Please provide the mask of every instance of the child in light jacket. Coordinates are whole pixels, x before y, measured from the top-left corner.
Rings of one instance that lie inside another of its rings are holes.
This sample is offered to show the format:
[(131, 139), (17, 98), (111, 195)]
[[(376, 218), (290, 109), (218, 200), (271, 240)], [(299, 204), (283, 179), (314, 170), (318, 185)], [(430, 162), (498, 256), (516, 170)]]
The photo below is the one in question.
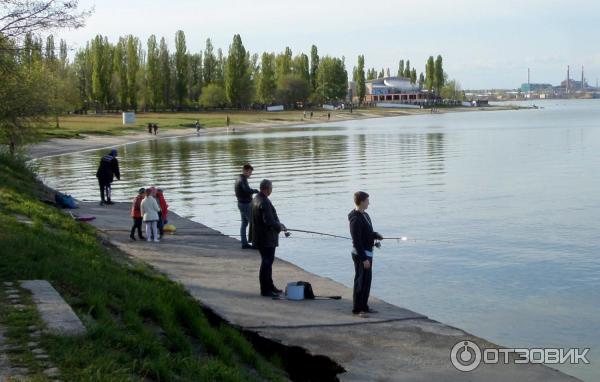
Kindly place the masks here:
[(141, 203), (141, 211), (143, 216), (143, 220), (146, 226), (146, 233), (147, 241), (150, 242), (153, 238), (155, 242), (159, 242), (159, 239), (157, 229), (157, 225), (159, 218), (160, 208), (155, 198), (156, 190), (153, 186), (146, 191), (146, 196)]

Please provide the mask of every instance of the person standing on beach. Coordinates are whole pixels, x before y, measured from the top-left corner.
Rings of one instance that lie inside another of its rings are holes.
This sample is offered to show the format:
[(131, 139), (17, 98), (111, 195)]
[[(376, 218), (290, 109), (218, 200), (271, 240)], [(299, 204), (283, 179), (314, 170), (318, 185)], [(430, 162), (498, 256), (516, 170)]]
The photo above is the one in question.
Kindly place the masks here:
[(226, 117), (226, 126), (229, 127), (230, 125), (230, 118), (228, 114)]
[(159, 232), (159, 239), (162, 239), (164, 235), (164, 227), (168, 222), (167, 218), (168, 214), (168, 208), (169, 206), (164, 196), (163, 190), (160, 188), (156, 190), (156, 198), (160, 208), (159, 219), (157, 225)]
[(111, 200), (111, 185), (115, 177), (120, 181), (120, 171), (117, 156), (117, 150), (112, 149), (109, 154), (102, 157), (96, 174), (99, 184), (101, 197), (101, 201), (100, 205), (109, 204), (109, 205), (114, 204)]
[(248, 178), (250, 178), (254, 168), (249, 164), (245, 164), (242, 171), (235, 183), (235, 196), (236, 194), (238, 208), (241, 216), (241, 225), (240, 230), (241, 244), (243, 249), (256, 249), (256, 247), (250, 245), (247, 239), (246, 230), (251, 219), (251, 204), (253, 195), (259, 192), (259, 191), (250, 187), (248, 183)]
[(328, 121), (329, 119), (330, 121), (330, 116), (331, 116), (329, 111), (327, 114)]
[(153, 129), (154, 135), (157, 135), (158, 131), (158, 127), (157, 123), (154, 123), (153, 125)]
[(274, 261), (276, 248), (279, 242), (279, 233), (282, 231), (287, 231), (285, 225), (280, 222), (275, 209), (268, 197), (272, 194), (272, 182), (265, 178), (260, 184), (260, 192), (256, 195), (252, 201), (252, 207), (250, 231), (250, 238), (252, 242), (259, 250), (262, 259), (259, 273), (260, 291), (262, 296), (269, 297), (278, 297), (282, 290), (275, 287), (272, 278), (272, 265)]
[(141, 203), (140, 207), (145, 225), (146, 225), (146, 237), (148, 242), (152, 241), (152, 238), (157, 244), (159, 241), (158, 234), (157, 225), (159, 218), (160, 208), (154, 196), (156, 195), (156, 189), (152, 187), (146, 190), (146, 195)]
[(196, 120), (195, 124), (197, 135), (199, 135), (201, 127), (199, 120)]
[(348, 217), (353, 246), (352, 253), (352, 257), (354, 264), (355, 272), (353, 292), (353, 306), (352, 313), (361, 317), (368, 317), (368, 313), (376, 313), (378, 312), (369, 308), (368, 303), (372, 278), (373, 254), (373, 248), (376, 240), (383, 240), (382, 236), (373, 230), (372, 222), (366, 211), (369, 205), (369, 195), (365, 192), (359, 191), (354, 194), (355, 209), (350, 212)]
[(131, 211), (131, 215), (133, 219), (133, 225), (131, 229), (130, 238), (135, 241), (135, 231), (137, 230), (139, 240), (143, 240), (146, 238), (142, 234), (141, 228), (143, 221), (143, 216), (141, 210), (141, 203), (145, 196), (146, 191), (143, 187), (138, 190), (138, 195), (134, 199), (132, 205)]

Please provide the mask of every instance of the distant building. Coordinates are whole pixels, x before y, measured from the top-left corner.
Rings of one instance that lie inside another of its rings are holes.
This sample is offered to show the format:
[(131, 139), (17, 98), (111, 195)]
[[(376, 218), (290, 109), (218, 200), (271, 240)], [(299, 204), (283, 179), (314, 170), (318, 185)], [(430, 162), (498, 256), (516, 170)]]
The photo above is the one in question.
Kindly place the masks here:
[(426, 103), (428, 99), (436, 98), (432, 94), (419, 88), (417, 85), (411, 83), (409, 78), (393, 76), (365, 81), (366, 91), (365, 102), (374, 104), (378, 102), (391, 102), (402, 103), (421, 104)]
[(521, 92), (525, 93), (534, 92), (550, 92), (554, 89), (552, 84), (530, 83), (523, 83), (520, 88)]
[(564, 89), (568, 89), (570, 91), (584, 90), (589, 88), (589, 85), (585, 81), (584, 79), (583, 86), (582, 85), (582, 81), (577, 81), (572, 79), (566, 80), (566, 79), (561, 82), (560, 87)]

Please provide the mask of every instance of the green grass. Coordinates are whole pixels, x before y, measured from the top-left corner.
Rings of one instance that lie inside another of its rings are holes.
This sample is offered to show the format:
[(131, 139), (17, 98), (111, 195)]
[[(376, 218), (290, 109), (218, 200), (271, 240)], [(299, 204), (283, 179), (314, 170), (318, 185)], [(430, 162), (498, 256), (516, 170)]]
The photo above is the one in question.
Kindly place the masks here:
[[(195, 113), (185, 112), (136, 113), (136, 124), (126, 126), (122, 125), (122, 119), (121, 114), (87, 115), (70, 115), (60, 117), (60, 127), (56, 129), (54, 119), (49, 119), (47, 127), (39, 130), (40, 138), (44, 139), (57, 138), (76, 138), (82, 135), (121, 135), (135, 133), (147, 133), (147, 125), (150, 121), (159, 125), (159, 133), (163, 130), (187, 128), (194, 129), (195, 120), (199, 120), (203, 128), (226, 127), (226, 117), (230, 116), (230, 124), (240, 126), (250, 126), (254, 124), (275, 124), (289, 122), (302, 122), (304, 113), (300, 110), (294, 110), (278, 112), (252, 111), (233, 111), (222, 111), (200, 112)], [(330, 111), (333, 120), (337, 115), (356, 119), (366, 113), (370, 116), (387, 116), (425, 113), (429, 110), (409, 109), (391, 109), (357, 108), (352, 113), (348, 110)], [(327, 121), (327, 110), (313, 110), (313, 121)]]
[(274, 113), (247, 111), (232, 111), (228, 112), (200, 112), (196, 113), (180, 112), (146, 113), (136, 113), (136, 123), (133, 125), (123, 126), (121, 114), (90, 115), (76, 115), (62, 116), (59, 121), (60, 128), (56, 128), (54, 120), (48, 120), (48, 126), (40, 131), (42, 138), (71, 138), (86, 134), (101, 135), (120, 135), (138, 132), (147, 132), (147, 123), (152, 122), (158, 124), (159, 130), (179, 128), (194, 128), (195, 121), (199, 120), (204, 128), (222, 127), (226, 125), (226, 117), (230, 116), (230, 124), (235, 125), (266, 123), (277, 120), (282, 121), (294, 121), (298, 122), (302, 120), (302, 111), (289, 111)]
[[(78, 338), (43, 335), (40, 341), (55, 365), (61, 369), (61, 379), (71, 381), (228, 381), (283, 380), (285, 375), (278, 366), (261, 356), (238, 330), (225, 325), (213, 326), (204, 314), (201, 307), (182, 287), (141, 263), (134, 262), (113, 249), (103, 246), (91, 226), (74, 221), (55, 208), (39, 201), (42, 192), (31, 171), (23, 161), (0, 154), (0, 227), (0, 281), (11, 281), (27, 279), (48, 279), (74, 309), (87, 328), (87, 335)], [(3, 304), (0, 314), (0, 325), (7, 327), (8, 340), (21, 344), (29, 340), (22, 329), (39, 320), (33, 308), (19, 313)], [(24, 352), (20, 361), (36, 371), (35, 362)], [(17, 217), (30, 219), (32, 224), (18, 222)]]

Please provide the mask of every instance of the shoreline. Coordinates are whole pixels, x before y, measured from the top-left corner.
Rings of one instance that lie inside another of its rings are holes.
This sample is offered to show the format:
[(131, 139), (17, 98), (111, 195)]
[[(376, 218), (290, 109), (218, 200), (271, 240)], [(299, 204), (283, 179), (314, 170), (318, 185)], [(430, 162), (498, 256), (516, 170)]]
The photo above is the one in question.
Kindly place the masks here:
[(532, 364), (483, 364), (468, 374), (456, 370), (450, 361), (451, 348), (464, 341), (472, 341), (483, 349), (503, 347), (453, 326), (445, 324), (418, 313), (372, 296), (370, 300), (371, 307), (380, 312), (367, 318), (359, 318), (351, 315), (352, 289), (334, 280), (309, 272), (290, 262), (277, 257), (273, 266), (273, 277), (276, 285), (284, 287), (287, 282), (302, 280), (310, 282), (316, 295), (340, 295), (340, 300), (323, 299), (296, 301), (266, 298), (259, 295), (257, 273), (261, 260), (256, 251), (242, 250), (238, 241), (208, 227), (171, 212), (170, 220), (180, 230), (171, 235), (166, 235), (160, 243), (132, 242), (129, 238), (129, 203), (117, 203), (103, 208), (94, 202), (81, 202), (80, 213), (97, 217), (91, 224), (97, 229), (100, 236), (134, 259), (142, 261), (182, 286), (206, 308), (227, 323), (239, 328), (256, 341), (268, 341), (286, 354), (300, 348), (303, 356), (325, 360), (340, 381), (428, 381), (433, 380), (462, 381), (466, 378), (473, 381), (504, 381), (508, 379), (536, 381), (578, 381), (578, 379), (546, 365)]
[[(44, 158), (79, 152), (84, 152), (155, 140), (191, 137), (196, 136), (195, 128), (167, 128), (155, 136), (148, 134), (146, 129), (132, 134), (116, 135), (83, 135), (79, 138), (54, 138), (27, 146), (25, 153), (32, 160), (38, 160)], [(346, 121), (426, 115), (432, 115), (427, 109), (369, 110), (359, 110), (354, 113), (346, 111), (333, 111), (331, 120), (318, 118), (310, 119), (301, 119), (297, 121), (284, 120), (280, 121), (270, 120), (269, 122), (232, 124), (228, 127), (213, 127), (201, 129), (199, 136), (215, 133), (222, 133), (231, 130), (238, 132), (258, 131), (287, 126), (308, 126), (318, 124), (327, 124)], [(496, 111), (521, 110), (512, 106), (492, 106), (484, 108), (468, 108), (464, 107), (447, 109), (442, 109), (433, 115), (452, 113)], [(328, 111), (320, 111), (317, 113), (325, 113)]]
[[(194, 297), (224, 320), (245, 330), (289, 347), (300, 347), (312, 355), (328, 357), (347, 371), (339, 375), (342, 380), (355, 381), (364, 380), (363, 367), (376, 369), (380, 380), (410, 379), (415, 380), (460, 380), (467, 376), (476, 380), (504, 380), (507, 374), (517, 378), (526, 377), (532, 380), (578, 380), (547, 366), (491, 365), (467, 375), (454, 370), (449, 362), (450, 340), (469, 339), (485, 346), (499, 346), (454, 327), (439, 322), (422, 315), (373, 297), (373, 306), (383, 314), (364, 321), (353, 317), (344, 309), (318, 302), (320, 308), (326, 311), (314, 312), (313, 301), (295, 302), (275, 302), (255, 297), (257, 259), (249, 256), (247, 251), (240, 253), (239, 242), (201, 224), (173, 214), (177, 227), (192, 227), (199, 235), (177, 233), (160, 244), (160, 252), (150, 244), (129, 242), (125, 236), (129, 225), (128, 206), (125, 202), (109, 208), (98, 207), (95, 203), (82, 203), (81, 212), (100, 217), (92, 224), (115, 245), (131, 256), (140, 259), (183, 285)], [(306, 271), (290, 262), (277, 258), (274, 274), (278, 281), (309, 280), (317, 290), (327, 290), (343, 296), (344, 305), (351, 301), (351, 289), (335, 281)], [(308, 121), (304, 123), (286, 122), (257, 126), (230, 126), (243, 131), (256, 131), (284, 126), (308, 125), (327, 121)], [(72, 150), (76, 145), (61, 148), (67, 151), (53, 155), (93, 150), (107, 146), (107, 138), (141, 138), (144, 133), (121, 137), (102, 137), (93, 143), (104, 146), (89, 147), (83, 150)], [(124, 142), (119, 145), (149, 140), (193, 136), (196, 130), (182, 129), (186, 134), (166, 135)], [(382, 331), (366, 344), (356, 339), (351, 333), (361, 335), (372, 329), (375, 325)], [(364, 117), (360, 119), (427, 114), (423, 113), (403, 114)], [(203, 134), (226, 131), (227, 127), (204, 129)], [(113, 209), (121, 209), (119, 217), (102, 215)], [(370, 349), (368, 359), (363, 359), (360, 351), (366, 346)], [(202, 237), (201, 231), (221, 234), (210, 238)], [(328, 122), (332, 123), (349, 119), (337, 119)], [(114, 232), (116, 218), (118, 231)]]

